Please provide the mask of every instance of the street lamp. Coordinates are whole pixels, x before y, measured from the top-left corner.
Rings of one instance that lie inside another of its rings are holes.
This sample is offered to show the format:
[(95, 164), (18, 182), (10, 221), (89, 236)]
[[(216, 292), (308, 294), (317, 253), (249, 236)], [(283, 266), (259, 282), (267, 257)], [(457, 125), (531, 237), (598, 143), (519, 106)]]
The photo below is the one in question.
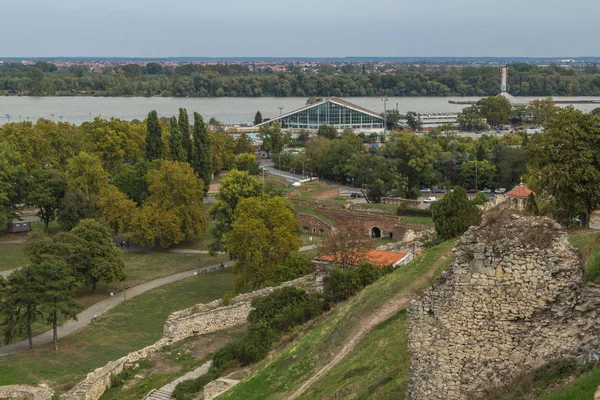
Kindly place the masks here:
[(386, 107), (387, 101), (390, 99), (387, 97), (382, 97), (381, 101), (382, 100), (384, 104), (384, 119), (383, 136), (383, 140), (385, 143), (385, 136), (387, 128), (387, 112)]
[(304, 178), (305, 173), (304, 168), (304, 164), (306, 160), (306, 162), (311, 161), (310, 159), (304, 160), (303, 158), (302, 163), (302, 177)]

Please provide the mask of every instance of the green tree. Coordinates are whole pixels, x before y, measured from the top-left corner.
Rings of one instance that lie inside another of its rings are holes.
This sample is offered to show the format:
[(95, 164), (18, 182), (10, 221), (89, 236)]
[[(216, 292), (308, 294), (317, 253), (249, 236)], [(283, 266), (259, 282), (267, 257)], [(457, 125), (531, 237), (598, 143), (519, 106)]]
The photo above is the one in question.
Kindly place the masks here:
[(427, 136), (420, 137), (410, 132), (394, 132), (387, 144), (386, 148), (390, 156), (396, 163), (396, 170), (403, 176), (407, 177), (407, 185), (409, 188), (418, 187), (422, 185), (434, 183), (436, 178), (434, 168), (434, 163), (438, 158), (441, 152), (441, 147), (433, 140)]
[(161, 167), (162, 160), (157, 159), (157, 160), (150, 161), (143, 159), (139, 159), (134, 165), (126, 167), (113, 177), (113, 183), (120, 191), (124, 193), (139, 206), (141, 206), (143, 201), (148, 197), (148, 190), (146, 178), (148, 171), (153, 170), (157, 170)]
[(597, 156), (600, 152), (600, 143), (597, 138), (600, 133), (600, 119), (590, 114), (585, 114), (571, 106), (558, 111), (555, 117), (548, 123), (543, 132), (536, 134), (529, 142), (527, 148), (527, 156), (537, 191), (551, 196), (563, 208), (575, 213), (583, 213), (585, 221), (585, 226), (589, 226), (589, 216), (600, 204), (600, 161)]
[(199, 113), (194, 113), (193, 148), (194, 160), (192, 165), (195, 172), (202, 180), (204, 183), (204, 197), (208, 192), (212, 176), (211, 155), (211, 141), (208, 129), (202, 117)]
[(108, 184), (108, 173), (103, 169), (102, 164), (98, 156), (86, 152), (82, 152), (68, 160), (66, 170), (66, 175), (69, 188), (80, 192), (87, 198), (92, 199), (96, 199), (99, 194)]
[(42, 315), (40, 308), (42, 301), (42, 297), (37, 282), (36, 272), (33, 266), (28, 265), (10, 274), (4, 288), (2, 309), (4, 318), (4, 340), (6, 345), (16, 336), (25, 333), (29, 341), (29, 349), (33, 349), (33, 339), (32, 326)]
[(447, 240), (458, 236), (464, 233), (470, 226), (477, 225), (481, 222), (481, 212), (473, 202), (468, 197), (465, 189), (457, 186), (453, 191), (448, 193), (440, 200), (433, 204), (433, 220), (437, 235), (443, 240)]
[(479, 114), (486, 119), (488, 124), (495, 127), (509, 123), (507, 122), (511, 119), (513, 113), (512, 106), (509, 100), (502, 96), (491, 96), (480, 100), (476, 103), (480, 110)]
[(206, 229), (207, 223), (203, 205), (204, 189), (204, 183), (196, 176), (188, 163), (164, 161), (159, 169), (149, 171), (147, 177), (149, 196), (142, 206), (135, 214), (131, 222), (131, 239), (138, 243), (153, 245), (157, 239), (161, 246), (166, 248), (181, 242), (182, 237), (191, 238), (200, 234)]
[(549, 123), (553, 116), (555, 116), (558, 110), (558, 108), (555, 104), (552, 98), (546, 98), (548, 99), (534, 100), (530, 105), (528, 110), (532, 117), (532, 123), (539, 125), (545, 125)]
[(415, 132), (419, 132), (421, 130), (422, 126), (422, 122), (420, 116), (420, 115), (413, 111), (408, 111), (406, 115), (406, 118), (407, 124), (411, 130)]
[(157, 112), (153, 110), (149, 112), (147, 119), (147, 129), (145, 151), (146, 155), (146, 159), (150, 161), (157, 159), (162, 159), (163, 154), (163, 150), (162, 129), (158, 119)]
[(600, 115), (600, 107), (596, 107), (598, 108), (594, 108), (591, 112), (590, 110), (590, 114), (595, 115)]
[(47, 232), (49, 223), (55, 219), (62, 200), (65, 195), (67, 187), (67, 183), (64, 176), (61, 172), (54, 169), (33, 170), (27, 186), (26, 197), (27, 204), (33, 206), (38, 209), (38, 215), (44, 223), (46, 233)]
[(170, 121), (170, 132), (169, 141), (170, 159), (173, 161), (186, 162), (188, 161), (187, 154), (186, 150), (184, 146), (184, 141), (177, 118), (173, 116)]
[(14, 147), (5, 142), (0, 141), (0, 227), (5, 227), (12, 219), (14, 215), (14, 211), (20, 201), (21, 196), (19, 192), (19, 182), (24, 181), (25, 169), (22, 163), (22, 157)]
[(286, 262), (293, 253), (297, 252), (301, 242), (296, 234), (298, 228), (298, 224), (294, 214), (293, 205), (281, 197), (263, 198), (253, 197), (241, 199), (235, 211), (231, 231), (226, 234), (224, 240), (227, 251), (235, 262), (234, 273), (234, 283), (237, 289), (255, 289), (277, 283), (277, 273), (278, 267)]
[(222, 241), (225, 234), (230, 231), (233, 220), (233, 215), (240, 200), (245, 198), (262, 196), (263, 186), (262, 182), (253, 177), (246, 171), (242, 171), (232, 170), (221, 182), (220, 189), (210, 210), (211, 215), (215, 221), (215, 225), (213, 229), (213, 234), (215, 241), (210, 247), (212, 252), (222, 251), (225, 250)]
[(488, 126), (480, 114), (479, 106), (475, 105), (471, 105), (471, 106), (464, 108), (458, 118), (459, 128), (464, 131), (473, 132), (480, 132), (486, 130)]
[(216, 174), (221, 171), (230, 169), (235, 164), (235, 156), (234, 152), (236, 144), (230, 136), (225, 133), (211, 131), (209, 134), (211, 144), (210, 149), (212, 173)]
[(478, 190), (482, 187), (489, 187), (493, 186), (494, 181), (496, 174), (496, 167), (487, 160), (481, 161), (469, 161), (462, 164), (459, 171), (458, 180), (462, 186), (474, 188)]
[(243, 171), (248, 171), (252, 175), (259, 175), (259, 166), (257, 162), (256, 157), (253, 153), (241, 153), (237, 158), (236, 166), (238, 170)]
[(112, 185), (110, 185), (101, 193), (98, 205), (100, 215), (104, 221), (111, 230), (114, 235), (116, 235), (120, 232), (125, 232), (130, 225), (131, 221), (136, 210), (136, 203), (128, 197), (116, 187)]
[(179, 120), (178, 118), (179, 129), (183, 139), (182, 142), (186, 153), (187, 159), (181, 161), (187, 160), (190, 164), (193, 161), (192, 156), (193, 156), (192, 141), (190, 130), (190, 126), (188, 114), (186, 108), (180, 108), (179, 111)]
[(380, 179), (376, 179), (376, 180), (370, 183), (365, 186), (365, 196), (367, 200), (372, 203), (381, 203), (381, 198), (387, 196), (388, 190), (384, 181)]
[(284, 144), (284, 140), (280, 125), (278, 121), (274, 121), (272, 126), (268, 125), (264, 125), (259, 128), (259, 136), (263, 142), (262, 146), (262, 150), (267, 152), (270, 154), (279, 154), (283, 150)]
[(71, 319), (77, 320), (77, 314), (84, 308), (74, 300), (74, 293), (78, 285), (78, 283), (67, 264), (61, 260), (48, 260), (37, 264), (33, 264), (32, 267), (35, 273), (36, 286), (40, 291), (40, 309), (46, 316), (46, 322), (52, 326), (54, 349), (58, 351), (58, 325), (60, 321)]
[(92, 287), (94, 293), (98, 283), (110, 283), (124, 280), (126, 276), (122, 254), (114, 244), (110, 231), (105, 225), (92, 219), (83, 219), (70, 231), (70, 237), (65, 234), (58, 239), (71, 250), (67, 252), (65, 260), (73, 269), (81, 282)]
[(257, 125), (263, 122), (263, 120), (262, 115), (260, 111), (257, 111), (254, 118), (254, 125)]
[(247, 134), (243, 133), (241, 133), (235, 143), (235, 154), (250, 153), (254, 153), (251, 139), (249, 138)]
[(98, 214), (98, 205), (95, 201), (85, 196), (82, 192), (72, 189), (67, 189), (65, 195), (62, 199), (57, 214), (57, 218), (60, 225), (63, 230), (68, 231), (77, 225), (83, 219), (95, 218)]
[(317, 132), (317, 136), (326, 138), (331, 140), (337, 138), (338, 133), (336, 128), (334, 126), (328, 125), (320, 125)]

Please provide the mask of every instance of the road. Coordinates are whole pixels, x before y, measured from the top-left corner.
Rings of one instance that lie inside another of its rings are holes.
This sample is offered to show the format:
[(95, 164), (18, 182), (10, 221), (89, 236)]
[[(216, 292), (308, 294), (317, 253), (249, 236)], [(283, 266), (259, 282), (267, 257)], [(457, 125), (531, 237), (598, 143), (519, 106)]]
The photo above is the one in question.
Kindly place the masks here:
[[(303, 179), (310, 178), (307, 176), (303, 176), (300, 174), (294, 174), (290, 172), (282, 171), (274, 168), (274, 164), (271, 162), (260, 165), (270, 174), (283, 177), (291, 182), (297, 182)], [(332, 185), (336, 185), (340, 186), (340, 193), (348, 195), (355, 192), (360, 192), (361, 189), (343, 185), (341, 185), (337, 182), (321, 180), (322, 181)]]
[[(58, 327), (58, 331), (59, 339), (90, 324), (93, 317), (101, 315), (124, 301), (124, 293), (118, 293), (118, 294), (100, 301), (91, 306), (77, 315), (77, 321), (68, 321)], [(186, 271), (150, 281), (133, 287), (126, 290), (127, 299), (130, 299), (146, 292), (162, 286), (171, 283), (194, 276), (198, 272), (214, 270), (220, 266), (220, 263), (202, 268)], [(29, 344), (28, 339), (1, 347), (0, 348), (0, 356), (11, 354), (20, 351), (25, 350), (29, 348)], [(53, 333), (51, 329), (34, 337), (33, 342), (34, 347), (53, 342)], [(204, 254), (202, 250), (175, 249), (170, 252), (194, 254)], [(303, 252), (312, 250), (317, 248), (317, 245), (310, 245), (299, 248), (299, 251)], [(224, 263), (225, 268), (233, 265), (232, 261)], [(8, 274), (14, 270), (0, 272), (0, 274)]]

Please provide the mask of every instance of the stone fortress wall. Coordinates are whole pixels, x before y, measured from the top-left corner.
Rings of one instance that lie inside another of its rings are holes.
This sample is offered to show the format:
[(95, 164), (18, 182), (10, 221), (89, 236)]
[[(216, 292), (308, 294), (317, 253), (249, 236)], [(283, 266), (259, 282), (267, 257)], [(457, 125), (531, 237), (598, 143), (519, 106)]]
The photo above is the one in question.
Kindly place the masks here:
[(459, 241), (454, 250), (454, 261), (430, 289), (418, 300), (412, 302), (409, 309), (409, 347), (411, 367), (407, 400), (449, 400), (481, 397), (486, 389), (509, 384), (513, 378), (555, 359), (572, 358), (582, 362), (590, 361), (600, 350), (600, 318), (597, 310), (600, 303), (600, 286), (586, 282), (580, 254), (569, 245), (567, 233), (551, 219), (511, 215), (496, 221), (489, 219), (486, 225), (470, 228)]
[(111, 385), (111, 376), (121, 373), (125, 367), (133, 364), (165, 346), (184, 339), (191, 336), (204, 334), (226, 329), (246, 323), (247, 316), (252, 309), (251, 302), (255, 297), (264, 296), (282, 287), (291, 286), (298, 286), (310, 289), (315, 288), (315, 275), (311, 274), (292, 281), (286, 282), (278, 287), (270, 287), (234, 297), (229, 305), (225, 305), (221, 299), (204, 304), (200, 304), (171, 314), (163, 327), (164, 337), (157, 342), (143, 349), (131, 353), (117, 360), (112, 361), (88, 374), (86, 378), (66, 393), (60, 396), (60, 400), (98, 400)]

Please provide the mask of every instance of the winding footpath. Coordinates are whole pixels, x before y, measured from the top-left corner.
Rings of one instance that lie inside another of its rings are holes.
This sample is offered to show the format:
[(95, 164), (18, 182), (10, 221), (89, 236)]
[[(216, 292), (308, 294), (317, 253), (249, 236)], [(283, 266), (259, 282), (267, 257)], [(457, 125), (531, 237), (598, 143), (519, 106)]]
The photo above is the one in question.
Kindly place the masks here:
[[(124, 293), (119, 293), (114, 296), (109, 297), (96, 303), (77, 315), (77, 321), (70, 320), (59, 326), (58, 331), (59, 338), (64, 337), (73, 332), (84, 327), (92, 322), (92, 318), (101, 315), (124, 301)], [(130, 288), (126, 290), (127, 300), (144, 293), (167, 284), (194, 276), (198, 272), (214, 270), (220, 266), (219, 264), (209, 266), (182, 272), (153, 280)], [(3, 356), (24, 350), (29, 349), (29, 341), (26, 339), (15, 343), (0, 347), (0, 356)], [(51, 329), (47, 331), (34, 337), (33, 338), (33, 346), (35, 347), (53, 342), (53, 333)], [(205, 254), (203, 250), (174, 249), (170, 251), (174, 253)], [(315, 249), (316, 245), (300, 247), (299, 251), (309, 251)], [(8, 276), (14, 269), (0, 272), (1, 275)], [(234, 263), (230, 261), (223, 264), (226, 267), (231, 267)]]

